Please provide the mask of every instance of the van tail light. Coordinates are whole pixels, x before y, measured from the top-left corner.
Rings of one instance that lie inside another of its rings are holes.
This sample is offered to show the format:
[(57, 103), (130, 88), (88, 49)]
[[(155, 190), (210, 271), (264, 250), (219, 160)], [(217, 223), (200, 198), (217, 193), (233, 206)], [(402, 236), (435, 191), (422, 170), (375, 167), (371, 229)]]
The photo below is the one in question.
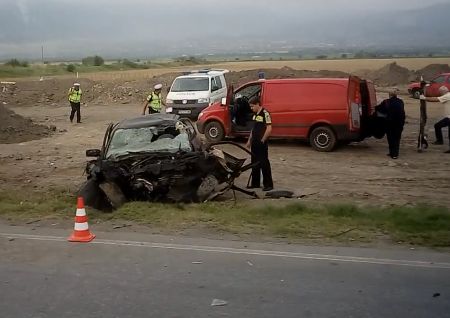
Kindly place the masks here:
[(350, 124), (351, 130), (355, 131), (360, 129), (361, 125), (362, 110), (361, 99), (360, 91), (358, 86), (356, 86), (354, 90), (354, 93), (352, 97), (351, 95), (350, 112)]
[(355, 89), (354, 101), (356, 104), (360, 104), (361, 102), (361, 98), (359, 88)]

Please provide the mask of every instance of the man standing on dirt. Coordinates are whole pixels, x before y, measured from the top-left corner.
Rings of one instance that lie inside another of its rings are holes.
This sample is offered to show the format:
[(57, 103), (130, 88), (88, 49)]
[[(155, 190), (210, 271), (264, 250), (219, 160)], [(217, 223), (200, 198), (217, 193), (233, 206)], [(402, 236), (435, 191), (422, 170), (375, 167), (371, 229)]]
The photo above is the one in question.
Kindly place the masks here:
[(401, 99), (397, 97), (398, 91), (395, 87), (389, 93), (389, 98), (385, 100), (379, 105), (376, 108), (377, 111), (385, 115), (386, 115), (386, 133), (389, 146), (389, 152), (387, 155), (393, 159), (397, 159), (399, 155), (399, 150), (401, 137), (403, 129), (405, 122), (405, 118), (404, 103)]
[(449, 90), (445, 85), (439, 88), (440, 97), (426, 97), (423, 95), (419, 96), (421, 100), (425, 100), (431, 102), (441, 102), (444, 106), (444, 116), (446, 116), (434, 125), (435, 131), (436, 141), (432, 144), (437, 145), (443, 145), (443, 139), (442, 128), (448, 127), (449, 145), (449, 149), (443, 153), (450, 153), (450, 94)]
[(75, 83), (72, 85), (74, 86), (69, 89), (68, 94), (68, 99), (71, 105), (71, 109), (70, 120), (72, 123), (74, 118), (75, 112), (77, 115), (77, 123), (81, 123), (80, 104), (81, 100), (82, 92), (80, 88), (80, 84), (79, 83)]
[(166, 107), (166, 105), (162, 99), (161, 91), (162, 87), (162, 84), (156, 84), (154, 87), (154, 91), (149, 95), (144, 103), (143, 108), (142, 115), (145, 115), (146, 109), (148, 107), (149, 114), (156, 113), (161, 113), (162, 109), (162, 105)]
[(252, 169), (251, 180), (251, 186), (248, 188), (260, 188), (260, 176), (262, 171), (263, 179), (263, 191), (269, 191), (273, 189), (273, 183), (270, 164), (268, 156), (268, 146), (267, 142), (272, 130), (272, 124), (271, 117), (268, 111), (263, 108), (260, 104), (260, 96), (255, 96), (249, 100), (250, 107), (254, 113), (253, 119), (254, 125), (249, 137), (246, 147), (251, 149), (252, 154), (251, 163), (259, 162), (259, 165)]

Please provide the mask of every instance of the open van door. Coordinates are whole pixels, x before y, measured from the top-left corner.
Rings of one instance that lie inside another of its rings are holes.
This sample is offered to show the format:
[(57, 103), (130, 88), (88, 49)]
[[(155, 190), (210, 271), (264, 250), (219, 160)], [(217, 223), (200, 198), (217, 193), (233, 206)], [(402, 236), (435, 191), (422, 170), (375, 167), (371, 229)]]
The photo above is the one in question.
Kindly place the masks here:
[(361, 83), (360, 85), (361, 80), (357, 77), (353, 76), (350, 76), (349, 79), (348, 91), (349, 113), (349, 125), (350, 131), (355, 132), (361, 132), (362, 116)]
[(377, 102), (375, 88), (373, 82), (366, 80), (361, 80), (360, 82), (361, 104), (362, 109), (361, 110), (361, 114), (362, 118), (367, 118), (371, 116), (375, 111), (375, 106), (376, 108)]
[[(233, 109), (232, 108), (234, 92), (234, 88), (233, 85), (229, 85), (228, 88), (227, 95), (226, 99), (222, 98), (222, 105), (225, 109), (224, 114), (224, 121), (226, 136), (230, 133), (231, 129), (232, 113)], [(223, 104), (224, 100), (225, 99), (225, 104), (224, 102)]]
[(229, 85), (228, 87), (226, 99), (224, 101), (222, 98), (222, 105), (226, 105), (228, 106), (232, 104), (232, 98), (234, 93), (234, 89), (233, 85)]
[(368, 80), (361, 80), (360, 88), (361, 92), (362, 108), (361, 133), (361, 140), (370, 137), (374, 137), (380, 139), (384, 137), (385, 133), (385, 118), (381, 117), (377, 117), (375, 109), (377, 105), (377, 100), (375, 86), (373, 82)]

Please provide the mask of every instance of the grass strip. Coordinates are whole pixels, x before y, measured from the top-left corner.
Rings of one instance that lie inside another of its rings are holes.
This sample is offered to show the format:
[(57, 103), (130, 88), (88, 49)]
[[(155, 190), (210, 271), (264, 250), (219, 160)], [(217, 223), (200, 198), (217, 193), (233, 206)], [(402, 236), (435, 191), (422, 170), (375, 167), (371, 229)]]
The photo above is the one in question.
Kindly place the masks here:
[[(94, 221), (129, 221), (170, 231), (177, 231), (195, 228), (241, 235), (260, 235), (293, 239), (329, 241), (350, 241), (371, 242), (387, 238), (392, 241), (425, 246), (444, 247), (450, 246), (450, 212), (448, 208), (424, 204), (412, 206), (369, 206), (363, 207), (352, 204), (334, 203), (336, 204), (288, 203), (281, 201), (274, 201), (262, 206), (260, 201), (246, 201), (235, 204), (231, 202), (213, 202), (202, 204), (167, 204), (143, 202), (130, 202), (112, 213), (104, 213), (88, 208), (90, 219)], [(34, 193), (0, 192), (0, 217), (10, 220), (28, 222), (33, 222), (37, 219), (57, 219), (74, 217), (76, 198), (65, 190), (52, 190), (47, 193)]]

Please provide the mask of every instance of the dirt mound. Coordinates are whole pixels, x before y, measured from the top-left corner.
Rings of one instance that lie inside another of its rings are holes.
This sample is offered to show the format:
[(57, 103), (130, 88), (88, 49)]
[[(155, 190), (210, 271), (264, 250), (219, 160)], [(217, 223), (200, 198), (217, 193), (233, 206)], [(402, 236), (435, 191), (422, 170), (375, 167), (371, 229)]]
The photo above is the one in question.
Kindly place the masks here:
[(408, 83), (411, 79), (412, 73), (409, 69), (399, 66), (395, 61), (375, 71), (370, 71), (366, 73), (364, 77), (365, 77), (373, 81), (377, 84), (383, 86), (392, 86), (404, 84)]
[(450, 66), (447, 64), (431, 64), (415, 72), (416, 76), (415, 80), (420, 80), (420, 77), (423, 76), (425, 80), (430, 80), (442, 73), (449, 73), (450, 71)]
[[(176, 77), (183, 74), (177, 72), (173, 72), (146, 79), (127, 81), (120, 80), (102, 81), (94, 82), (87, 79), (79, 79), (83, 93), (82, 103), (95, 104), (118, 104), (141, 103), (151, 91), (154, 85), (158, 83), (162, 83), (164, 87), (164, 95)], [(73, 84), (73, 79), (45, 79), (42, 81), (21, 81), (12, 86), (5, 92), (0, 92), (0, 99), (7, 102), (8, 105), (21, 106), (33, 106), (39, 104), (55, 105), (53, 106), (68, 104), (67, 99), (67, 91)], [(291, 78), (304, 77), (348, 77), (347, 73), (332, 71), (318, 71), (296, 70), (288, 67), (284, 67), (280, 69), (259, 69), (235, 72), (231, 72), (226, 74), (227, 83), (236, 87), (249, 81), (258, 80), (258, 72), (264, 72), (267, 79)]]
[[(172, 72), (148, 78), (124, 81), (119, 79), (111, 80), (94, 81), (87, 79), (77, 79), (83, 91), (82, 103), (107, 105), (116, 104), (142, 103), (155, 84), (162, 83), (164, 87), (163, 95), (177, 76), (182, 75), (182, 72)], [(0, 101), (13, 106), (33, 106), (41, 104), (56, 106), (68, 106), (67, 91), (72, 85), (75, 79), (65, 78), (47, 78), (41, 81), (37, 80), (27, 80), (19, 81), (14, 85), (0, 86)], [(432, 64), (418, 71), (412, 71), (400, 66), (394, 62), (374, 71), (362, 70), (354, 73), (362, 78), (373, 80), (377, 86), (388, 86), (403, 85), (418, 79), (423, 74), (428, 81), (438, 74), (444, 72), (450, 72), (450, 67), (446, 64)], [(258, 74), (263, 71), (266, 79), (299, 78), (325, 78), (346, 77), (350, 75), (344, 72), (324, 70), (317, 71), (303, 70), (298, 70), (285, 66), (280, 69), (266, 68), (230, 72), (225, 75), (228, 84), (237, 87), (248, 82), (258, 80)]]
[[(67, 95), (68, 89), (74, 84), (74, 79), (63, 79), (59, 78), (55, 79), (49, 78), (50, 79), (38, 80), (31, 80), (19, 81), (14, 85), (8, 85), (5, 90), (0, 90), (0, 99), (10, 104), (17, 106), (32, 106), (43, 103), (52, 105), (67, 102)], [(76, 81), (80, 82), (83, 92), (87, 101), (92, 100), (92, 92), (93, 81), (86, 79), (77, 79)]]
[(52, 130), (45, 126), (34, 124), (31, 119), (25, 118), (17, 114), (0, 104), (0, 143), (17, 143), (42, 138), (46, 136), (50, 135)]
[(244, 71), (232, 72), (225, 74), (226, 79), (228, 84), (231, 84), (235, 87), (239, 86), (247, 82), (251, 81), (258, 80), (258, 75), (260, 72), (264, 72), (265, 78), (268, 79), (298, 78), (309, 78), (332, 77), (346, 77), (350, 75), (344, 72), (323, 70), (319, 71), (300, 70), (296, 70), (286, 66), (280, 69), (257, 69)]
[(134, 103), (142, 103), (152, 90), (155, 84), (162, 83), (165, 96), (166, 91), (170, 86), (175, 78), (182, 73), (168, 73), (160, 76), (153, 76), (152, 78), (129, 81), (120, 81), (120, 80), (96, 82), (93, 86), (90, 99), (97, 104), (119, 103), (123, 104)]

